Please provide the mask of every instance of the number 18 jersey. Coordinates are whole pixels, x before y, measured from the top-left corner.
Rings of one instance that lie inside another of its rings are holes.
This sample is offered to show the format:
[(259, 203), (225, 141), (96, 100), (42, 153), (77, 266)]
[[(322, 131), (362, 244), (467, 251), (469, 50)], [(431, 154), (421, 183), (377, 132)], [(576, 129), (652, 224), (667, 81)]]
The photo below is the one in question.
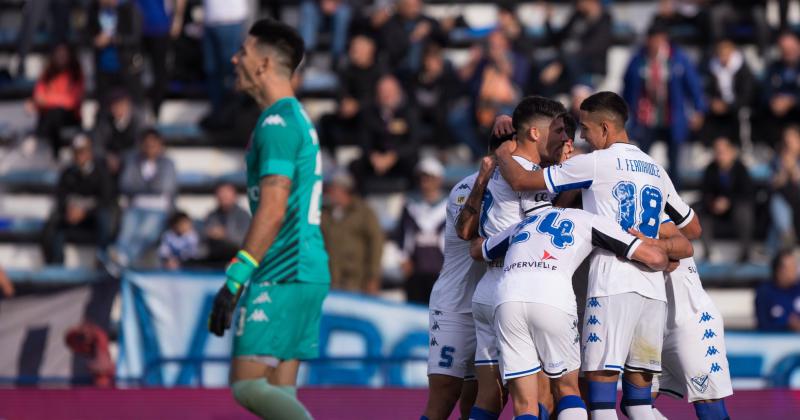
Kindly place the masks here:
[[(625, 230), (635, 228), (648, 237), (657, 238), (665, 207), (688, 209), (689, 214), (674, 216), (680, 220), (672, 220), (679, 225), (688, 219), (691, 211), (676, 193), (667, 172), (648, 155), (632, 144), (616, 143), (608, 148), (572, 158), (561, 164), (545, 169), (545, 181), (549, 191), (556, 193), (573, 189), (582, 189), (583, 208), (588, 212), (612, 218)], [(620, 260), (613, 254), (604, 250), (597, 250), (592, 256), (587, 297), (599, 297), (634, 292), (649, 298), (666, 301), (664, 275), (660, 272), (650, 272), (632, 263)]]

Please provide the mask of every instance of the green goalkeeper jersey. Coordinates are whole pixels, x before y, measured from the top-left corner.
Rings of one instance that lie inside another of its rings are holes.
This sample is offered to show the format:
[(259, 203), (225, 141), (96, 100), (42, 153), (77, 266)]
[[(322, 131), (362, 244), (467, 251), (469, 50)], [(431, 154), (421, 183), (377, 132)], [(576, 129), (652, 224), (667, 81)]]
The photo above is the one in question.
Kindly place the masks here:
[(320, 228), (321, 213), (322, 175), (321, 157), (317, 133), (298, 100), (292, 96), (279, 100), (261, 113), (246, 153), (248, 197), (252, 214), (256, 214), (260, 198), (259, 184), (262, 177), (270, 175), (280, 175), (291, 179), (291, 188), (284, 217), (278, 234), (251, 280), (255, 282), (287, 282), (298, 281), (312, 283), (330, 283), (328, 260)]

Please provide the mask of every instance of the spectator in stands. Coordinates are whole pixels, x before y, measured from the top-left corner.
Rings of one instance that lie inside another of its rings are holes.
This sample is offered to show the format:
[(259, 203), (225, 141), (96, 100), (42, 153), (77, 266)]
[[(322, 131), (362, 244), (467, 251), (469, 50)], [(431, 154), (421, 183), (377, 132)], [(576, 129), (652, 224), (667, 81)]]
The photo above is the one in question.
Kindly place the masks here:
[(227, 262), (234, 257), (243, 244), (251, 219), (250, 214), (237, 203), (238, 194), (234, 185), (230, 183), (221, 183), (215, 190), (217, 206), (206, 218), (204, 224), (204, 232), (208, 253), (205, 259), (210, 262)]
[(782, 141), (773, 164), (772, 193), (770, 200), (770, 214), (773, 225), (768, 240), (768, 245), (773, 252), (782, 247), (793, 246), (796, 242), (800, 226), (800, 126), (791, 125), (784, 129)]
[(704, 224), (702, 240), (706, 259), (710, 256), (709, 241), (715, 238), (715, 234), (727, 226), (729, 231), (736, 234), (740, 244), (738, 259), (740, 263), (748, 261), (753, 230), (754, 216), (754, 211), (752, 198), (754, 193), (753, 183), (747, 168), (742, 162), (737, 149), (730, 139), (723, 137), (719, 137), (713, 142), (714, 160), (706, 167), (702, 187), (702, 202), (701, 206)]
[(355, 183), (352, 176), (343, 171), (335, 173), (325, 189), (321, 227), (330, 259), (331, 288), (376, 295), (381, 290), (381, 260), (384, 243), (384, 233), (373, 210), (354, 192)]
[(533, 53), (532, 47), (533, 43), (531, 39), (527, 35), (524, 27), (517, 14), (516, 7), (516, 3), (512, 1), (506, 1), (498, 4), (497, 26), (497, 30), (501, 31), (509, 41), (513, 50), (524, 55), (529, 55)]
[(381, 50), (387, 55), (389, 67), (401, 73), (412, 73), (417, 71), (421, 66), (423, 47), (427, 42), (433, 39), (444, 40), (444, 36), (438, 22), (422, 13), (423, 0), (397, 0), (395, 12), (380, 29), (381, 40), (380, 44)]
[(573, 13), (564, 26), (555, 31), (552, 24), (552, 6), (547, 6), (546, 27), (549, 42), (557, 47), (559, 52), (559, 57), (543, 69), (540, 75), (540, 80), (544, 85), (546, 81), (555, 81), (561, 78), (562, 73), (566, 73), (570, 79), (569, 86), (579, 83), (592, 83), (591, 75), (605, 75), (606, 71), (607, 52), (612, 44), (612, 17), (605, 9), (601, 0), (578, 0)]
[[(138, 104), (141, 99), (141, 74), (143, 70), (143, 59), (141, 54), (142, 20), (138, 7), (134, 2), (117, 0), (98, 0), (93, 1), (88, 13), (88, 28), (95, 54), (95, 90), (102, 94), (109, 91), (112, 86), (124, 86)], [(101, 102), (101, 106), (108, 105)]]
[(375, 104), (365, 111), (361, 135), (363, 157), (353, 162), (351, 170), (359, 183), (362, 192), (374, 192), (403, 191), (407, 189), (413, 176), (413, 166), (416, 161), (419, 144), (419, 118), (416, 109), (409, 104), (398, 80), (390, 75), (385, 75), (378, 81)]
[(55, 194), (55, 205), (43, 231), (42, 240), (42, 250), (46, 264), (64, 264), (64, 245), (67, 240), (78, 240), (95, 239), (98, 249), (98, 257), (103, 258), (111, 239), (112, 227), (112, 215), (115, 205), (112, 181), (102, 160), (94, 158), (91, 141), (86, 134), (78, 134), (72, 142), (73, 162), (61, 172)]
[(168, 78), (167, 57), (171, 39), (177, 38), (181, 33), (187, 0), (176, 0), (169, 2), (174, 4), (172, 16), (170, 17), (166, 0), (137, 0), (143, 18), (142, 41), (143, 51), (149, 58), (153, 79), (149, 97), (153, 114), (157, 120), (167, 88)]
[(772, 282), (761, 284), (757, 289), (755, 303), (759, 331), (781, 332), (786, 331), (800, 332), (800, 282), (798, 282), (798, 272), (797, 261), (793, 250), (789, 249), (780, 252), (773, 258), (771, 266), (772, 272)]
[(763, 88), (767, 111), (762, 130), (770, 144), (775, 144), (781, 133), (782, 128), (791, 122), (800, 121), (800, 69), (800, 40), (796, 34), (786, 31), (781, 34), (778, 40), (778, 44), (780, 52), (780, 59), (770, 64), (765, 73)]
[(487, 38), (482, 48), (473, 47), (468, 63), (459, 70), (459, 77), (466, 82), (469, 92), (469, 102), (459, 104), (453, 107), (448, 118), (448, 126), (456, 139), (470, 148), (474, 157), (485, 155), (486, 143), (479, 139), (487, 137), (496, 114), (510, 115), (528, 81), (530, 64), (526, 57), (512, 50), (509, 41), (501, 30), (494, 30)]
[(406, 279), (405, 288), (408, 301), (427, 305), (433, 285), (437, 278), (443, 263), (443, 239), (445, 224), (447, 197), (442, 188), (444, 168), (440, 162), (432, 158), (425, 158), (418, 164), (417, 171), (419, 178), (419, 195), (409, 199), (404, 209), (397, 231), (397, 242), (404, 256), (402, 267)]
[(204, 66), (208, 88), (208, 92), (212, 107), (210, 116), (219, 110), (225, 98), (232, 90), (234, 73), (231, 58), (241, 46), (245, 29), (245, 21), (250, 13), (247, 0), (204, 0), (204, 27), (203, 44)]
[(42, 22), (48, 17), (50, 18), (50, 29), (49, 38), (50, 46), (68, 42), (70, 33), (70, 2), (62, 0), (26, 0), (24, 4), (22, 25), (19, 30), (16, 42), (18, 62), (16, 76), (24, 79), (26, 71), (26, 57), (34, 43), (34, 39), (37, 34)]
[[(668, 151), (669, 171), (676, 188), (680, 188), (680, 178), (679, 161), (681, 147), (689, 138), (690, 130), (697, 130), (703, 125), (703, 118), (706, 108), (698, 75), (695, 66), (679, 47), (670, 43), (666, 27), (654, 24), (648, 31), (646, 45), (633, 56), (625, 73), (623, 96), (630, 107), (631, 125), (633, 137), (639, 143), (642, 150), (647, 153), (655, 140), (667, 141)], [(691, 103), (691, 108), (687, 107), (687, 103)]]
[(81, 123), (81, 107), (85, 92), (85, 84), (83, 71), (73, 48), (65, 44), (59, 44), (54, 47), (44, 71), (34, 87), (33, 96), (26, 104), (28, 111), (38, 115), (36, 134), (40, 139), (47, 139), (51, 145), (53, 158), (57, 160), (62, 140), (62, 130), (66, 128), (80, 129)]
[(339, 146), (347, 144), (358, 144), (358, 136), (352, 135), (360, 130), (364, 112), (374, 101), (377, 83), (384, 71), (383, 67), (377, 61), (375, 40), (363, 34), (358, 34), (351, 39), (348, 55), (348, 62), (339, 74), (338, 108), (335, 114), (324, 115), (319, 121), (320, 140), (323, 147), (333, 151)]
[(125, 156), (134, 150), (137, 141), (145, 130), (144, 117), (136, 108), (132, 102), (130, 95), (123, 89), (118, 88), (111, 91), (107, 97), (108, 108), (99, 110), (92, 135), (97, 156), (104, 156), (109, 171), (112, 176), (117, 177), (120, 173)]
[(435, 145), (442, 149), (450, 145), (452, 141), (447, 125), (447, 116), (448, 110), (456, 97), (461, 93), (462, 85), (455, 70), (449, 61), (445, 59), (442, 46), (434, 42), (429, 42), (424, 49), (421, 69), (407, 81), (407, 89), (412, 101), (419, 111), (421, 138), (424, 143)]
[(331, 45), (330, 49), (334, 63), (337, 63), (344, 53), (347, 46), (348, 31), (352, 14), (352, 10), (348, 0), (303, 0), (300, 5), (300, 15), (299, 30), (305, 43), (306, 51), (313, 52), (317, 45), (317, 38), (327, 20), (330, 24), (331, 30)]
[(199, 236), (190, 217), (185, 212), (177, 211), (170, 218), (168, 224), (169, 228), (162, 236), (158, 252), (163, 268), (170, 270), (177, 270), (181, 268), (182, 264), (198, 258), (199, 254)]
[(708, 10), (710, 0), (660, 0), (658, 3), (658, 8), (653, 19), (654, 24), (663, 25), (669, 32), (671, 38), (680, 43), (686, 43), (693, 42), (702, 45), (706, 45), (709, 43), (710, 21)]
[(752, 34), (751, 39), (755, 40), (761, 55), (766, 54), (770, 39), (770, 29), (766, 17), (766, 0), (725, 0), (714, 2), (710, 9), (711, 29), (711, 34), (716, 40), (731, 36), (736, 32), (743, 32), (742, 23), (748, 24)]
[(120, 192), (128, 197), (128, 206), (123, 215), (122, 222), (115, 248), (115, 252), (112, 256), (116, 263), (124, 267), (136, 264), (147, 248), (156, 242), (163, 230), (167, 215), (172, 210), (177, 190), (177, 176), (174, 164), (164, 153), (163, 139), (158, 131), (149, 128), (143, 135), (138, 153), (132, 154), (126, 158), (120, 178), (119, 187)]
[(739, 130), (740, 126), (739, 113), (742, 108), (747, 108), (751, 106), (756, 86), (756, 79), (744, 59), (743, 55), (730, 39), (724, 39), (716, 43), (715, 54), (708, 63), (707, 74), (708, 80), (706, 92), (706, 96), (709, 102), (709, 109), (700, 138), (706, 140), (726, 137), (738, 144), (741, 140)]

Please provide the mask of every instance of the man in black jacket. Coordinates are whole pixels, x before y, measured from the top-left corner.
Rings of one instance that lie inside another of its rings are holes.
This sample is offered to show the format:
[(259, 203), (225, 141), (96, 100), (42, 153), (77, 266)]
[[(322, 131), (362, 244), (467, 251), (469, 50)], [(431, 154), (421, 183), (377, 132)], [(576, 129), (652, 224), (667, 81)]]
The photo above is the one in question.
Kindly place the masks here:
[(114, 202), (112, 179), (109, 175), (103, 160), (94, 158), (91, 143), (87, 135), (79, 134), (73, 141), (74, 162), (61, 172), (56, 192), (56, 203), (44, 230), (42, 240), (42, 249), (46, 264), (64, 264), (64, 245), (66, 240), (83, 240), (93, 237), (97, 243), (99, 255), (103, 255), (111, 239), (112, 223), (112, 213)]
[(727, 137), (736, 142), (741, 142), (739, 130), (739, 110), (751, 106), (756, 85), (756, 80), (745, 60), (743, 55), (732, 41), (728, 39), (723, 39), (716, 43), (715, 54), (708, 63), (707, 74), (706, 94), (709, 101), (709, 108), (700, 137), (706, 141), (715, 139), (719, 137)]
[(396, 6), (396, 12), (383, 26), (380, 31), (381, 35), (381, 51), (386, 53), (390, 68), (397, 69), (400, 73), (416, 72), (421, 66), (422, 53), (424, 45), (430, 40), (443, 40), (444, 35), (438, 21), (422, 14), (422, 0), (398, 0)]
[(728, 138), (720, 137), (714, 141), (714, 161), (706, 168), (702, 186), (702, 203), (701, 208), (704, 215), (700, 218), (704, 220), (702, 240), (707, 259), (709, 255), (709, 242), (715, 235), (715, 231), (725, 225), (733, 227), (740, 244), (739, 262), (746, 262), (749, 258), (753, 227), (753, 206), (752, 195), (754, 190), (752, 180), (747, 169), (739, 158), (737, 147)]

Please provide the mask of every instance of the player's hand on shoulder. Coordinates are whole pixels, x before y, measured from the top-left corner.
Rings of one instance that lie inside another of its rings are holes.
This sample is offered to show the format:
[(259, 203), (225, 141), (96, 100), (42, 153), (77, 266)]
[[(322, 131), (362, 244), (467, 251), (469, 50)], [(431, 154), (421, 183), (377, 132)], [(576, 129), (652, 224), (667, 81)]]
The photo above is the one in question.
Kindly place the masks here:
[(495, 153), (498, 157), (509, 157), (515, 152), (517, 145), (516, 141), (512, 140), (509, 140), (502, 143), (497, 149)]

